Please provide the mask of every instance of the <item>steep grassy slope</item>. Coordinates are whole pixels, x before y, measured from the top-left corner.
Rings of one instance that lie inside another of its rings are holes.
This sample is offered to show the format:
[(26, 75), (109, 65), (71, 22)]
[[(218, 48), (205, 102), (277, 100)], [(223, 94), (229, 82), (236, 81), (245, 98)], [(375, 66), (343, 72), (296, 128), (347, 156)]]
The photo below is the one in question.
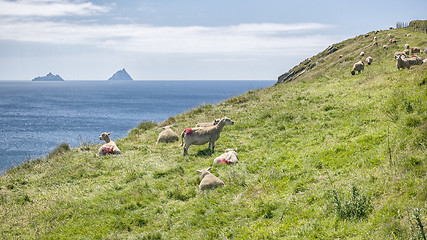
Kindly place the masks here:
[[(216, 147), (217, 152), (211, 155), (205, 150), (207, 146), (190, 146), (188, 157), (183, 157), (179, 144), (156, 144), (157, 124), (145, 123), (130, 131), (128, 137), (116, 141), (122, 151), (122, 156), (96, 157), (98, 145), (84, 145), (72, 150), (63, 145), (47, 158), (34, 160), (9, 171), (0, 178), (0, 230), (2, 238), (37, 239), (233, 239), (411, 239), (422, 238), (422, 231), (427, 223), (427, 159), (426, 150), (427, 128), (427, 64), (398, 72), (393, 55), (395, 51), (402, 51), (405, 43), (422, 47), (427, 46), (427, 34), (411, 32), (412, 37), (404, 37), (408, 30), (400, 29), (391, 31), (382, 31), (377, 34), (380, 47), (368, 46), (374, 41), (369, 37), (359, 36), (335, 45), (339, 50), (328, 55), (323, 52), (311, 59), (316, 65), (292, 82), (250, 92), (215, 105), (202, 106), (168, 120), (178, 132), (201, 121), (206, 121), (226, 115), (235, 121), (235, 125), (225, 127)], [(233, 166), (222, 165), (213, 167), (212, 173), (224, 180), (226, 187), (202, 193), (198, 191), (199, 177), (195, 170), (211, 166), (214, 159), (222, 150), (237, 146), (240, 162)], [(359, 75), (351, 76), (350, 70), (353, 63), (361, 59), (359, 54), (362, 50), (376, 60)], [(382, 45), (387, 44), (389, 32), (399, 41), (388, 50), (382, 49)]]

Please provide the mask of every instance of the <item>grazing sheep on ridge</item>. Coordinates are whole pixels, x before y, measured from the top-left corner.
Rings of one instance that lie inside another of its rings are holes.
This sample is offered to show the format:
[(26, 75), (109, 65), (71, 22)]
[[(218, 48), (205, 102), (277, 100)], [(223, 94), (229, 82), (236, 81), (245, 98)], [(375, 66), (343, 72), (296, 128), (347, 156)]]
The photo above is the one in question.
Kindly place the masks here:
[(388, 46), (387, 45), (383, 45), (383, 49), (386, 50), (388, 50)]
[(238, 155), (236, 152), (237, 149), (227, 149), (226, 148), (225, 153), (221, 154), (221, 155), (214, 159), (214, 164), (220, 164), (224, 163), (228, 165), (234, 164), (238, 163)]
[(98, 155), (116, 154), (120, 154), (120, 150), (117, 146), (115, 142), (110, 139), (110, 134), (113, 132), (108, 133), (104, 132), (100, 135), (99, 139), (102, 140), (104, 140), (106, 143), (101, 146), (98, 151)]
[(362, 51), (360, 54), (360, 56), (364, 56), (366, 54)]
[(364, 70), (364, 62), (362, 61), (360, 61), (354, 64), (352, 69), (351, 72), (352, 75), (355, 75), (355, 71), (359, 72), (357, 73), (360, 74), (360, 72)]
[(409, 44), (406, 44), (404, 45), (405, 49), (409, 49), (410, 48)]
[(379, 43), (377, 41), (373, 43), (374, 46), (378, 46)]
[(395, 39), (391, 39), (389, 40), (390, 44), (394, 44), (392, 43), (397, 44), (397, 41)]
[(166, 143), (174, 142), (179, 141), (179, 137), (177, 133), (174, 132), (171, 128), (172, 126), (170, 125), (168, 126), (162, 127), (163, 131), (159, 134), (157, 141), (157, 143), (163, 142)]
[(405, 68), (410, 69), (411, 66), (415, 65), (419, 65), (423, 64), (423, 62), (421, 58), (417, 56), (414, 56), (410, 58), (405, 58), (401, 56), (400, 56), (395, 60), (397, 60), (396, 65), (398, 69), (398, 70), (403, 69)]
[(201, 174), (201, 181), (199, 185), (199, 189), (203, 191), (203, 190), (212, 189), (225, 186), (224, 182), (220, 179), (208, 171), (212, 169), (212, 167), (208, 167), (210, 168), (200, 170), (196, 170), (197, 173)]
[(208, 122), (198, 123), (197, 122), (196, 127), (208, 127), (216, 125), (221, 120), (219, 119), (215, 119), (213, 122)]
[(421, 53), (421, 49), (418, 47), (414, 47), (409, 50), (411, 50), (411, 54), (420, 53)]
[[(215, 145), (215, 141), (219, 139), (222, 130), (224, 126), (228, 125), (232, 125), (235, 123), (227, 117), (220, 118), (219, 124), (209, 127), (204, 127), (188, 128), (183, 131), (181, 135), (182, 140), (181, 145), (182, 147), (184, 144), (184, 156), (188, 154), (188, 150), (189, 146), (194, 145), (201, 145), (209, 143), (208, 148), (214, 152)], [(184, 138), (185, 140), (185, 146), (184, 143)]]
[(373, 58), (370, 56), (366, 58), (366, 61), (368, 65), (371, 65), (373, 61)]

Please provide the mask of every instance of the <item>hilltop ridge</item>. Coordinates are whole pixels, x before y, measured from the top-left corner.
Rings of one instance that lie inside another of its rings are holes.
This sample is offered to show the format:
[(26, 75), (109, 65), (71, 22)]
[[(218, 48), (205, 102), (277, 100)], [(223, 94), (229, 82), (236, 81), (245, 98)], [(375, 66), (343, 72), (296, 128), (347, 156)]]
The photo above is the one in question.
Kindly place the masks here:
[[(248, 92), (214, 105), (207, 104), (169, 118), (164, 123), (144, 122), (130, 131), (127, 137), (115, 141), (122, 155), (101, 157), (96, 155), (100, 144), (84, 144), (72, 150), (66, 143), (43, 158), (33, 160), (11, 170), (0, 177), (0, 218), (4, 220), (0, 226), (3, 238), (23, 238), (46, 239), (64, 238), (141, 239), (422, 239), (427, 223), (427, 154), (427, 63), (402, 70), (397, 70), (394, 52), (402, 51), (406, 43), (413, 47), (427, 47), (427, 34), (406, 28), (367, 33), (338, 43), (294, 67), (281, 83), (268, 88)], [(199, 122), (209, 122), (225, 115), (236, 123), (224, 129), (215, 145), (216, 152), (212, 154), (206, 150), (207, 145), (191, 146), (188, 155), (183, 157), (183, 150), (178, 143), (156, 144), (160, 126), (171, 125), (173, 130), (179, 133)], [(195, 172), (213, 165), (213, 160), (228, 148), (238, 148), (239, 163), (235, 165), (214, 165), (211, 172), (224, 181), (225, 187), (199, 193), (200, 176)], [(371, 55), (375, 60), (359, 74), (351, 75), (350, 70), (355, 62), (365, 59)], [(390, 33), (398, 44), (388, 44)], [(374, 34), (380, 46), (372, 46)]]

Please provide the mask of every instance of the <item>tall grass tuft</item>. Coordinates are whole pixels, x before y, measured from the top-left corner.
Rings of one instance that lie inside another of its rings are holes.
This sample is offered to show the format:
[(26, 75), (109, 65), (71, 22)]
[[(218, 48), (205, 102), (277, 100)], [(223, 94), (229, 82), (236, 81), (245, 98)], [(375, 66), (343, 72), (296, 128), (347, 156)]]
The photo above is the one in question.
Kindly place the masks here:
[(350, 196), (345, 196), (341, 197), (337, 191), (333, 190), (333, 197), (334, 197), (333, 201), (335, 205), (337, 215), (341, 219), (349, 219), (349, 220), (353, 219), (357, 220), (366, 218), (373, 209), (371, 202), (371, 198), (360, 192), (357, 186), (353, 184), (350, 190)]

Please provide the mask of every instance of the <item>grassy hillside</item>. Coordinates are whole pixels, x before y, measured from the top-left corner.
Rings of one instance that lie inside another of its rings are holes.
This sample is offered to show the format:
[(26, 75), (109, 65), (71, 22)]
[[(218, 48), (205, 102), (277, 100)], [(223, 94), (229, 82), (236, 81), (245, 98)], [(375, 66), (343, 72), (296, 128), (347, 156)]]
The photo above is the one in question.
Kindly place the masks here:
[[(381, 31), (376, 35), (380, 46), (371, 46), (373, 33), (369, 37), (359, 36), (334, 45), (338, 50), (330, 54), (323, 52), (311, 58), (310, 69), (295, 80), (238, 96), (215, 105), (206, 105), (170, 118), (167, 122), (173, 123), (176, 133), (199, 122), (226, 116), (235, 121), (235, 125), (225, 127), (212, 156), (206, 150), (207, 146), (190, 146), (189, 155), (183, 157), (179, 143), (157, 145), (158, 125), (154, 123), (142, 123), (125, 138), (116, 141), (123, 154), (117, 156), (96, 157), (98, 145), (83, 145), (73, 150), (63, 144), (46, 158), (33, 160), (0, 176), (0, 231), (2, 239), (316, 239), (422, 239), (427, 226), (427, 157), (426, 150), (427, 128), (427, 64), (398, 72), (393, 55), (395, 51), (403, 51), (404, 45), (427, 47), (427, 34), (410, 31), (411, 37), (403, 37), (410, 30), (398, 29), (387, 31)], [(225, 181), (226, 187), (200, 193), (198, 189), (200, 177), (195, 170), (210, 167), (214, 159), (225, 149), (238, 147), (239, 164), (214, 166), (211, 172)], [(359, 75), (351, 76), (350, 71), (353, 63), (372, 55), (374, 62)], [(381, 46), (387, 43), (389, 33), (393, 34), (398, 43), (385, 50)], [(362, 58), (358, 55), (362, 50), (367, 54)]]

